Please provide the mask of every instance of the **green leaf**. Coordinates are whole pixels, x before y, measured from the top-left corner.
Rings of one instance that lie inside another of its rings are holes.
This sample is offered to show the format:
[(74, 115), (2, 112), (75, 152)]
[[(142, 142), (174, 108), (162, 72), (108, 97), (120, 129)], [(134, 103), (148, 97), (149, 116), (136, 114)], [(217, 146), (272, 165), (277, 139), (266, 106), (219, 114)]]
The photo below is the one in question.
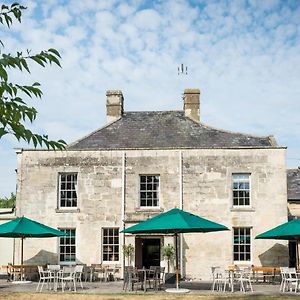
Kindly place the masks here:
[(60, 67), (61, 67), (59, 60), (53, 55), (52, 54), (48, 54), (48, 59), (49, 57), (50, 62), (54, 62), (56, 64)]
[(53, 53), (60, 58), (61, 58), (60, 54), (59, 53), (56, 49), (51, 48), (47, 50), (49, 51), (47, 52), (52, 52)]
[(3, 78), (4, 81), (7, 81), (8, 80), (8, 76), (6, 71), (0, 63), (0, 77)]
[(9, 132), (3, 128), (0, 128), (0, 138), (6, 134)]
[(41, 59), (39, 57), (35, 56), (31, 56), (30, 58), (42, 66), (45, 67), (45, 65)]

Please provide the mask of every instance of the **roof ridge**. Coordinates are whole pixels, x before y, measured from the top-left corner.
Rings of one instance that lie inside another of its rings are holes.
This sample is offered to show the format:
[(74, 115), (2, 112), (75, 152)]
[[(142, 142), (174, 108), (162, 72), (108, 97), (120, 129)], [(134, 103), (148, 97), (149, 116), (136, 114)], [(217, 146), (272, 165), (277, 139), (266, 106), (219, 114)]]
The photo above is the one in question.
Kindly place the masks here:
[(185, 113), (181, 110), (160, 110), (158, 111), (125, 111), (124, 114), (129, 113), (155, 113), (160, 112), (165, 113), (174, 112), (178, 112)]

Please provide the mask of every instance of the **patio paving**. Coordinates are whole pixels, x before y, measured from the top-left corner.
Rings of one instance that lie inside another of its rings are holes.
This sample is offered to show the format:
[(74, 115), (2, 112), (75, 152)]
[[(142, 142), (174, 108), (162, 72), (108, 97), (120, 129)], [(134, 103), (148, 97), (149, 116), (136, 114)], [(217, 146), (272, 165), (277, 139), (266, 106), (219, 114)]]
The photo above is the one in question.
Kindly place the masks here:
[[(97, 282), (83, 282), (84, 289), (82, 290), (79, 286), (77, 290), (78, 293), (95, 294), (109, 294), (132, 293), (137, 293), (135, 292), (124, 292), (122, 289), (123, 285), (123, 281), (119, 281), (103, 282), (95, 281)], [(2, 279), (0, 281), (0, 293), (28, 292), (36, 292), (37, 282), (33, 282), (24, 284), (15, 284)], [(224, 294), (219, 292), (213, 292), (210, 290), (211, 286), (211, 282), (205, 281), (196, 281), (192, 282), (182, 282), (180, 287), (189, 289), (191, 294)], [(279, 284), (253, 284), (254, 293), (249, 292), (246, 294), (269, 295), (283, 295), (279, 291)], [(43, 292), (49, 292), (45, 284)], [(152, 290), (150, 290), (145, 293), (154, 293), (156, 292)], [(166, 293), (164, 290), (161, 290), (156, 293)], [(60, 289), (57, 292), (49, 291), (54, 293), (62, 293)], [(170, 286), (166, 286), (166, 288), (174, 287), (174, 285)], [(237, 291), (233, 293), (235, 294), (242, 293)], [(138, 291), (138, 293), (143, 293), (142, 291)], [(226, 294), (230, 294), (230, 292), (226, 292)]]

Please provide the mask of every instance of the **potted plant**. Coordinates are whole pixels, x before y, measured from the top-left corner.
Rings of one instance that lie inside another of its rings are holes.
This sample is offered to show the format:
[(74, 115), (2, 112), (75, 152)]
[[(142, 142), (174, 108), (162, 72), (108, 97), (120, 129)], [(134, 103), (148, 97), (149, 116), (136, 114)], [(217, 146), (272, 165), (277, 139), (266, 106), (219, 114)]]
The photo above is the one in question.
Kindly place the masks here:
[(134, 250), (134, 248), (132, 244), (127, 244), (129, 245), (124, 244), (123, 247), (123, 251), (124, 255), (127, 259), (127, 265), (130, 266), (131, 266), (131, 260)]
[(170, 262), (173, 261), (174, 261), (175, 255), (175, 247), (172, 245), (168, 244), (168, 245), (162, 247), (162, 255), (167, 261), (167, 272), (165, 275), (165, 282), (170, 284), (175, 283), (175, 273), (170, 273)]

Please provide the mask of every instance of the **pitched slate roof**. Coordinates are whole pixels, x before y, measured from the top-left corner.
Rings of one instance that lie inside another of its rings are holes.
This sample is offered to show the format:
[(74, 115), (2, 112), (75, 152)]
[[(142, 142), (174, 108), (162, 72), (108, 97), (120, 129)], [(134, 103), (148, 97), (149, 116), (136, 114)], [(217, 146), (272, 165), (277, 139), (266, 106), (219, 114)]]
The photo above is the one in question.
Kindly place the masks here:
[(228, 132), (212, 128), (200, 123), (195, 122), (189, 118), (185, 116), (183, 111), (158, 111), (156, 112), (125, 112), (121, 118), (81, 139), (68, 146), (68, 150), (101, 149), (145, 149), (204, 148), (210, 148), (227, 147), (231, 148), (238, 147), (277, 147), (275, 140), (271, 137), (257, 137), (236, 133)]
[(287, 172), (287, 181), (288, 197), (288, 201), (299, 200), (300, 202), (300, 170), (299, 168), (297, 169), (288, 169)]

